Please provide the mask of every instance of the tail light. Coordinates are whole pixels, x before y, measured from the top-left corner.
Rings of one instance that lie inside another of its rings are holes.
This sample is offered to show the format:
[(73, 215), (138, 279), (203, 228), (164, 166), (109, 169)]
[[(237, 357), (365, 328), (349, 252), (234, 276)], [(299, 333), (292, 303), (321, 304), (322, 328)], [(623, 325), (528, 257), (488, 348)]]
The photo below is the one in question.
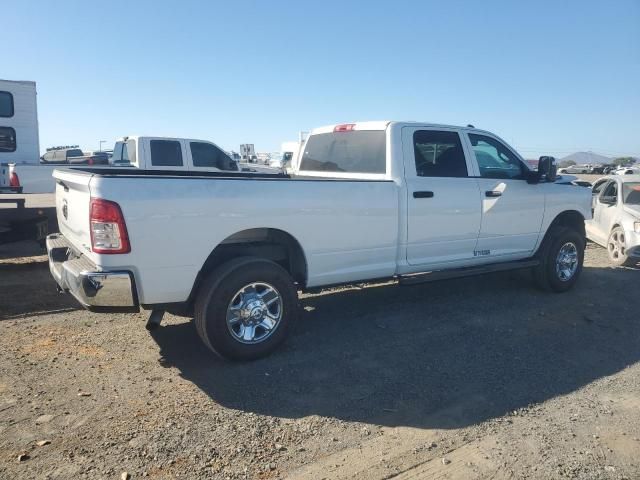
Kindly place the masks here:
[(342, 124), (334, 127), (334, 133), (339, 132), (348, 132), (354, 130), (355, 124)]
[(90, 231), (91, 235), (92, 251), (96, 253), (107, 254), (123, 254), (131, 251), (127, 230), (123, 214), (118, 204), (114, 202), (98, 198), (91, 198), (90, 209)]
[(93, 157), (89, 157), (87, 161), (88, 166), (89, 165), (93, 165), (94, 163), (94, 159)]
[(20, 181), (18, 176), (13, 170), (10, 175), (10, 184), (9, 182), (10, 187), (20, 187)]

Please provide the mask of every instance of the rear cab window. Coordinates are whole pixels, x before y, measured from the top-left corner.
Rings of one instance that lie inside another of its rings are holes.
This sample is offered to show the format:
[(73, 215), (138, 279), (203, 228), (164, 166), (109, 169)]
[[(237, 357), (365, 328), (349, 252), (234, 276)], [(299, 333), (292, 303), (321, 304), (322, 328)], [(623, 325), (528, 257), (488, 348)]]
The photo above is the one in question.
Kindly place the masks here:
[[(311, 134), (305, 143), (300, 162), (300, 173), (312, 176), (355, 178), (383, 178), (387, 172), (386, 149), (387, 138), (386, 130), (361, 130), (347, 126), (338, 126), (331, 130)], [(339, 129), (345, 127), (344, 131)]]
[(111, 160), (114, 166), (137, 166), (136, 139), (129, 139), (125, 141), (119, 141), (115, 144), (112, 158)]

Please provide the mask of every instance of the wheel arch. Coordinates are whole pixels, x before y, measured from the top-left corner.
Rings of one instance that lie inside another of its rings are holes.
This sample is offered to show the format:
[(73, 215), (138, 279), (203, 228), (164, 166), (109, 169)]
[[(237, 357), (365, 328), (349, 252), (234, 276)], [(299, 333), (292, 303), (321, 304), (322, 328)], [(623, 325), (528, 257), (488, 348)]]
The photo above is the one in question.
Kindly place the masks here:
[(242, 230), (230, 235), (221, 242), (211, 251), (197, 275), (189, 297), (189, 303), (193, 303), (198, 290), (203, 280), (209, 272), (231, 259), (246, 256), (269, 259), (277, 263), (289, 272), (294, 281), (301, 287), (306, 286), (308, 275), (308, 267), (305, 253), (299, 241), (292, 234), (276, 228), (263, 227)]
[(576, 210), (566, 210), (556, 215), (556, 216), (547, 228), (543, 238), (538, 247), (536, 254), (540, 252), (548, 239), (551, 231), (556, 227), (567, 227), (577, 231), (582, 236), (586, 243), (585, 217), (582, 213)]
[(561, 226), (571, 228), (579, 232), (581, 235), (586, 236), (585, 227), (585, 218), (582, 213), (576, 210), (567, 210), (558, 214), (550, 224), (547, 230), (547, 234), (550, 229), (554, 227)]

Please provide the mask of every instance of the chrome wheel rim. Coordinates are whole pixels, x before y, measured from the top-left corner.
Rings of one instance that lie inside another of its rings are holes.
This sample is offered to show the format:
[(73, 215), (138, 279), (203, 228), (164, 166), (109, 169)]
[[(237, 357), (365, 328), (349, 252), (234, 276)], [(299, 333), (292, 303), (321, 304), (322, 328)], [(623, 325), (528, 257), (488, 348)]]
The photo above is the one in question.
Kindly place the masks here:
[(556, 258), (556, 271), (558, 278), (562, 281), (567, 281), (572, 278), (577, 270), (579, 257), (578, 254), (578, 250), (576, 246), (573, 242), (566, 242), (560, 249)]
[(615, 261), (619, 261), (626, 256), (626, 248), (624, 232), (618, 230), (614, 230), (610, 236), (607, 247), (610, 258)]
[(283, 303), (281, 295), (276, 288), (269, 284), (262, 282), (256, 282), (243, 286), (232, 298), (228, 306), (226, 321), (228, 329), (235, 340), (245, 344), (256, 344), (264, 341), (273, 334), (280, 324), (283, 313)]

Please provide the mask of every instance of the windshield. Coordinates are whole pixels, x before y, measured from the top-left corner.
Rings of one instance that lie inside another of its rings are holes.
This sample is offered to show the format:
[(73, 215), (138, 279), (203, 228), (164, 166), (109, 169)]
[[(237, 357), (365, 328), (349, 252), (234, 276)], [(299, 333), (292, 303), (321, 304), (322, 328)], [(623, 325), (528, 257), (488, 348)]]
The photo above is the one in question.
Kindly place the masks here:
[(640, 182), (629, 182), (627, 183), (623, 183), (622, 194), (623, 203), (630, 205), (640, 205)]

